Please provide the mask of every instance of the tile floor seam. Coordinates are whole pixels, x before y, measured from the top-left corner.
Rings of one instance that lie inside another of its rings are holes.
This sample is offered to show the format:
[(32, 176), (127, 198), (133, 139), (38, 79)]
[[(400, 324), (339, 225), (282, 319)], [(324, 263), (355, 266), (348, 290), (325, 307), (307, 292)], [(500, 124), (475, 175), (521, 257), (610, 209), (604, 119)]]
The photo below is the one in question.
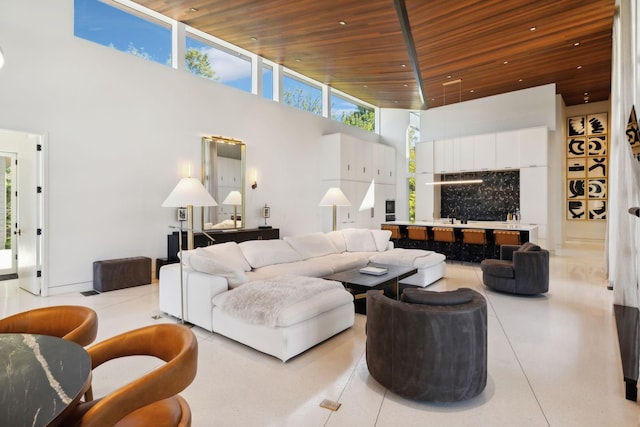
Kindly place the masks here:
[[(354, 364), (353, 368), (349, 377), (342, 388), (342, 389), (338, 397), (337, 401), (341, 403), (342, 397), (355, 375), (359, 364), (363, 357), (365, 357), (366, 351), (365, 353), (364, 349), (357, 363)], [(333, 412), (331, 412), (325, 421), (324, 426), (328, 426), (327, 425), (331, 419), (333, 414)]]
[(547, 426), (551, 426), (543, 407), (524, 368), (512, 343), (503, 325), (496, 309), (493, 305), (491, 300), (487, 294), (487, 300), (495, 314), (496, 319), (514, 356), (532, 394), (547, 424)]

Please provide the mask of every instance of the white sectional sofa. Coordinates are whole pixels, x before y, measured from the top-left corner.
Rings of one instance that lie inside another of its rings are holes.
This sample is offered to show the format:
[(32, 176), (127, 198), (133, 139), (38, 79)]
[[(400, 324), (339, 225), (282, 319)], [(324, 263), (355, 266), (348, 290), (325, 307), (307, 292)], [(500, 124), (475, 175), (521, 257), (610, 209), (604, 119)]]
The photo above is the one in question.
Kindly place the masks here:
[[(318, 279), (344, 270), (364, 266), (371, 262), (386, 264), (415, 266), (419, 273), (402, 280), (402, 283), (425, 287), (443, 277), (445, 269), (445, 255), (423, 250), (394, 248), (389, 240), (390, 232), (385, 230), (346, 229), (327, 233), (312, 233), (307, 235), (286, 237), (281, 240), (258, 240), (239, 243), (229, 242), (183, 252), (184, 320), (210, 331), (218, 333), (279, 358), (284, 361), (351, 326), (354, 320), (353, 300), (352, 295), (334, 282)], [(180, 269), (178, 263), (161, 267), (159, 282), (159, 310), (180, 318)], [(280, 299), (288, 301), (283, 306), (271, 300), (269, 308), (264, 308), (265, 302), (275, 295), (283, 295)], [(269, 322), (251, 317), (253, 308), (269, 318)], [(232, 300), (244, 309), (243, 313), (234, 312), (229, 307)], [(306, 294), (295, 291), (304, 286)]]

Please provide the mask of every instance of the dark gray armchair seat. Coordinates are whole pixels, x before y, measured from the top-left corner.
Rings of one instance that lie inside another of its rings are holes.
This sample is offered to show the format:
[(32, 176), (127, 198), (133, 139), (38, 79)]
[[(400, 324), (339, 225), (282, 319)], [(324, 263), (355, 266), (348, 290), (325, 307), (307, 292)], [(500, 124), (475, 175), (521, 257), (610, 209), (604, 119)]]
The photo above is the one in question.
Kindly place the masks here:
[(366, 357), (368, 369), (372, 377), (389, 390), (401, 396), (422, 401), (447, 402), (465, 400), (473, 397), (485, 390), (487, 375), (487, 317), (486, 300), (482, 295), (470, 289), (463, 288), (455, 291), (445, 292), (434, 292), (421, 289), (405, 289), (400, 302), (373, 291), (367, 292)]
[(528, 242), (522, 245), (504, 245), (500, 246), (501, 260), (486, 259), (481, 262), (481, 269), (483, 273), (483, 281), (484, 285), (495, 290), (508, 293), (523, 295), (534, 295), (547, 292), (549, 288), (549, 252), (532, 243)]

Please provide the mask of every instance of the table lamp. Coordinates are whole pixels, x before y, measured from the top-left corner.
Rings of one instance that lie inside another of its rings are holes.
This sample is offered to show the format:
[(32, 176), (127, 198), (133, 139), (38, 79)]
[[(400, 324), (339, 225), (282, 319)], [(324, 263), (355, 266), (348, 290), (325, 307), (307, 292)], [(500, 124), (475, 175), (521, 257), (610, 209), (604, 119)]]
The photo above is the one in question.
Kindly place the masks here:
[(337, 217), (337, 206), (351, 206), (351, 204), (340, 188), (332, 187), (326, 193), (319, 203), (319, 206), (332, 206), (333, 210), (333, 231), (336, 231)]
[(237, 207), (242, 204), (242, 196), (240, 192), (235, 190), (230, 192), (223, 202), (224, 205), (233, 205), (234, 207), (234, 228), (237, 228)]

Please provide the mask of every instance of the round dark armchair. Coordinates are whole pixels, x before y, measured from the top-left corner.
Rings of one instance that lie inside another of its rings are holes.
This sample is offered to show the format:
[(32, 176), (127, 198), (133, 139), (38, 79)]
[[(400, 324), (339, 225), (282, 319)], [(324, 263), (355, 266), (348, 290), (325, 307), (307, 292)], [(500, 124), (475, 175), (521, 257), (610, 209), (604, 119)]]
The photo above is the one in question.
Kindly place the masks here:
[(487, 375), (487, 311), (485, 298), (477, 292), (467, 288), (462, 288), (454, 291), (442, 292), (426, 291), (422, 289), (405, 289), (400, 302), (373, 291), (367, 291), (366, 358), (369, 371), (374, 379), (391, 391), (401, 396), (422, 401), (447, 402), (465, 400), (473, 397), (485, 390)]

